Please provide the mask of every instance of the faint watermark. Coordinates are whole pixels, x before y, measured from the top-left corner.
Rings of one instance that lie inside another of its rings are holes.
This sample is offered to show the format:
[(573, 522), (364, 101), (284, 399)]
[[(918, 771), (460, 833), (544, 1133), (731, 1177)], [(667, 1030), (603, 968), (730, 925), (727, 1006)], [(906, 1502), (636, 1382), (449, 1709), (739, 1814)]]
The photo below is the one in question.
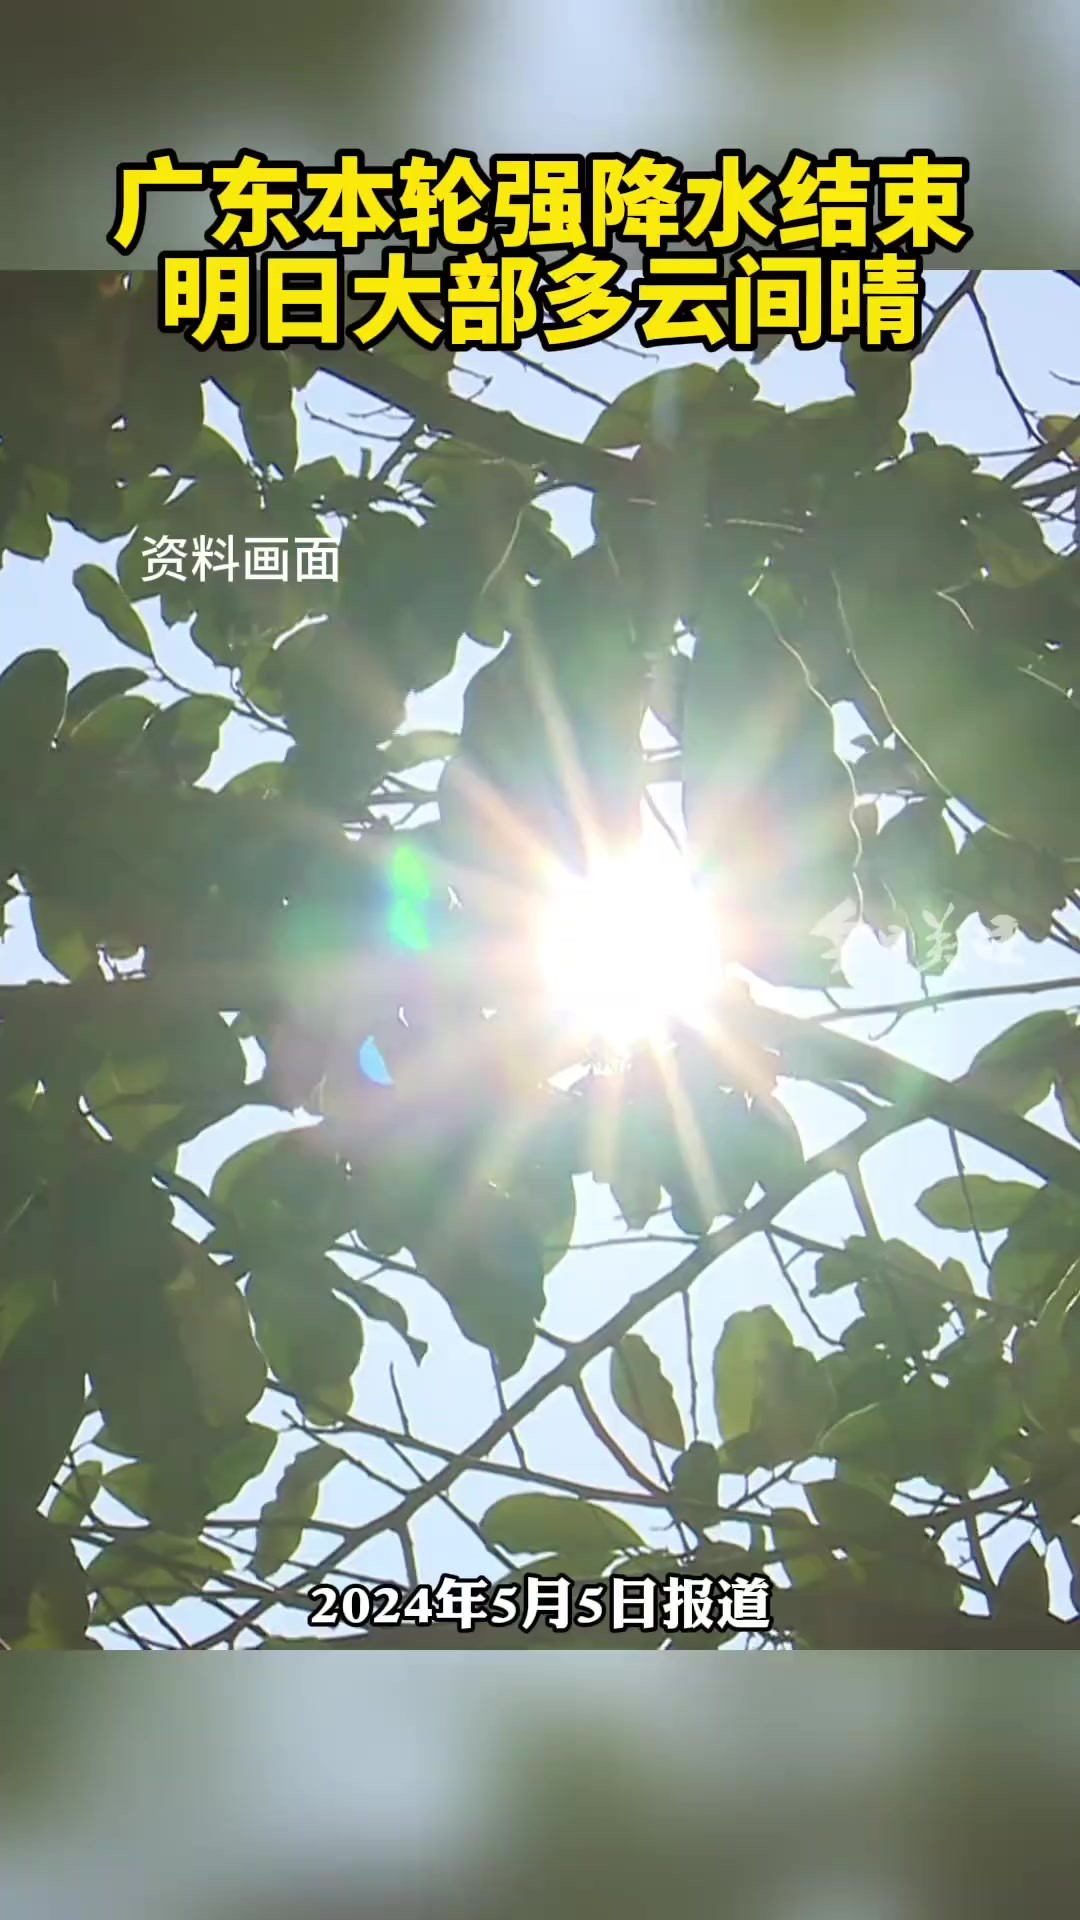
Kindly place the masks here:
[[(919, 924), (900, 919), (872, 928), (879, 945), (890, 951), (916, 949), (915, 959), (921, 971), (934, 971), (947, 964), (957, 954), (960, 923), (955, 917), (955, 903), (951, 903), (940, 913), (923, 908)], [(971, 956), (998, 966), (1016, 967), (1021, 963), (1017, 951), (1006, 951), (1021, 927), (1013, 915), (1001, 913), (980, 921), (971, 942)], [(822, 942), (824, 955), (838, 969), (842, 966), (843, 952), (851, 935), (867, 923), (858, 902), (848, 897), (815, 924), (811, 935)]]

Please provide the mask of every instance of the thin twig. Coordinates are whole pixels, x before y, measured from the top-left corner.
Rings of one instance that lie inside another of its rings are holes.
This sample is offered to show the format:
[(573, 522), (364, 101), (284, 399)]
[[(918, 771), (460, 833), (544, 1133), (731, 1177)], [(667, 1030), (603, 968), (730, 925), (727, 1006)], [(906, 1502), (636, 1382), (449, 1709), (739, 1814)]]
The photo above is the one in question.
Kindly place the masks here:
[[(504, 1417), (507, 1412), (507, 1402), (495, 1355), (490, 1355), (490, 1362), (497, 1403), (500, 1412)], [(528, 1464), (520, 1437), (516, 1429), (511, 1429), (508, 1437), (522, 1470), (528, 1472)]]
[(911, 353), (911, 359), (917, 357), (926, 350), (946, 320), (964, 298), (968, 296), (977, 285), (979, 275), (978, 271), (970, 271), (965, 274), (960, 282), (943, 300), (935, 311), (929, 324)]
[(967, 1176), (956, 1131), (950, 1126), (947, 1131), (953, 1158), (972, 1232), (985, 1270), (989, 1272), (991, 1264), (980, 1229), (976, 1221), (973, 1204), (967, 1180)]
[(1033, 423), (1032, 411), (1024, 406), (1014, 388), (1001, 360), (986, 313), (974, 284), (968, 291), (969, 300), (976, 315), (990, 354), (995, 373), (1009, 398), (1029, 437), (1042, 444), (1038, 429)]
[(591, 1431), (628, 1477), (655, 1497), (662, 1497), (662, 1491), (637, 1465), (605, 1427), (601, 1421), (582, 1381), (578, 1379), (573, 1382), (572, 1390), (580, 1411)]
[(692, 1438), (696, 1442), (700, 1436), (698, 1410), (698, 1385), (694, 1344), (694, 1334), (692, 1312), (691, 1288), (686, 1290), (682, 1297), (684, 1331), (685, 1335), (687, 1366), (689, 1378), (689, 1413)]
[(790, 1270), (790, 1263), (784, 1260), (777, 1242), (775, 1231), (768, 1228), (764, 1236), (799, 1311), (809, 1324), (817, 1338), (825, 1345), (836, 1347), (842, 1343), (825, 1334), (810, 1311), (793, 1279)]
[(539, 374), (573, 394), (605, 408), (611, 404), (610, 399), (579, 384), (542, 362), (531, 358), (519, 350), (502, 349), (508, 359), (534, 373)]
[(807, 1016), (807, 1025), (824, 1026), (834, 1025), (839, 1020), (851, 1020), (896, 1015), (902, 1018), (911, 1013), (958, 1003), (1011, 996), (1080, 990), (1080, 975), (1041, 981), (1020, 981), (998, 986), (950, 990), (933, 996), (929, 1001), (921, 999), (902, 1002), (880, 1003)]

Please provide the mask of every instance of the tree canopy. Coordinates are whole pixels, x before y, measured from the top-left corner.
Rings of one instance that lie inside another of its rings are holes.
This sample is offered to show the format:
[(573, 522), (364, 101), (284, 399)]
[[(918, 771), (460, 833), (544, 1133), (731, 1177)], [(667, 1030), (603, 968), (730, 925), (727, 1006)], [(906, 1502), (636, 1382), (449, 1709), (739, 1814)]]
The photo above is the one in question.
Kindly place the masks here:
[[(836, 927), (901, 928), (924, 991), (947, 1000), (959, 929), (972, 916), (1075, 951), (1080, 862), (1079, 560), (1050, 530), (1077, 493), (1073, 420), (1044, 420), (1008, 474), (904, 424), (917, 355), (843, 349), (847, 395), (790, 410), (768, 402), (745, 361), (658, 367), (607, 404), (581, 442), (538, 429), (462, 393), (451, 356), (393, 342), (367, 353), (197, 351), (156, 331), (153, 283), (139, 275), (10, 275), (0, 326), (0, 542), (5, 553), (47, 562), (58, 522), (121, 550), (114, 567), (81, 562), (73, 584), (131, 662), (72, 678), (62, 633), (34, 631), (0, 676), (0, 920), (26, 910), (51, 977), (0, 984), (0, 1634), (10, 1647), (309, 1645), (313, 1586), (383, 1581), (364, 1554), (381, 1544), (406, 1588), (447, 1573), (417, 1549), (430, 1510), (465, 1512), (490, 1579), (769, 1575), (773, 1622), (753, 1643), (807, 1648), (1076, 1645), (1047, 1568), (1060, 1565), (1080, 1606), (1080, 1025), (1068, 1009), (1027, 1005), (958, 1078), (927, 1072), (846, 1031)], [(546, 1003), (531, 931), (547, 868), (583, 869), (592, 843), (626, 845), (665, 795), (703, 882), (724, 892), (730, 950), (712, 1024), (613, 1060), (581, 1047)], [(493, 1412), (456, 1409), (457, 1447), (370, 1419), (365, 1382), (378, 1354), (427, 1360), (406, 1305), (426, 1288), (444, 1302), (462, 1340), (491, 1357)], [(631, 1244), (669, 1238), (672, 1264), (571, 1341), (546, 1322), (546, 1297), (588, 1180), (611, 1193)], [(757, 1303), (729, 1313), (692, 1406), (641, 1324), (662, 1306), (723, 1285), (724, 1259), (751, 1241), (783, 1269), (793, 1315)], [(321, 535), (340, 537), (337, 580), (146, 579), (149, 541)], [(875, 1145), (930, 1121), (952, 1165), (918, 1203), (957, 1249), (940, 1263), (881, 1230), (862, 1164)], [(387, 413), (386, 457), (298, 462), (297, 409), (318, 376)], [(595, 1629), (528, 1636), (426, 1624), (328, 1634), (326, 1647), (599, 1645)], [(520, 1448), (521, 1424), (557, 1399), (572, 1436), (607, 1455), (608, 1474), (542, 1468)], [(222, 693), (188, 692), (163, 673), (143, 611), (151, 600), (221, 674)], [(412, 726), (409, 702), (451, 674), (466, 636), (489, 655), (467, 684), (460, 731)], [(230, 1151), (204, 1184), (184, 1170), (184, 1151), (209, 1129), (260, 1106), (283, 1125)], [(846, 1103), (848, 1132), (809, 1156), (783, 1096), (801, 1082)], [(785, 1230), (786, 1208), (828, 1179), (859, 1223), (829, 1242)], [(222, 730), (235, 723), (273, 737), (275, 755), (215, 783)], [(589, 496), (592, 537), (576, 552), (556, 531), (550, 497), (569, 487)], [(611, 1643), (720, 1650), (732, 1637), (657, 1629)], [(803, 1345), (804, 1308), (841, 1294), (840, 1330)], [(243, 447), (206, 423), (210, 383), (238, 410)], [(970, 1141), (1015, 1163), (1010, 1179), (966, 1171)], [(1018, 1543), (995, 1579), (982, 1540), (1008, 1522)], [(818, 993), (813, 1014), (779, 1009), (777, 988)], [(348, 1489), (361, 1481), (378, 1496), (356, 1520)], [(850, 751), (836, 724), (858, 714)]]

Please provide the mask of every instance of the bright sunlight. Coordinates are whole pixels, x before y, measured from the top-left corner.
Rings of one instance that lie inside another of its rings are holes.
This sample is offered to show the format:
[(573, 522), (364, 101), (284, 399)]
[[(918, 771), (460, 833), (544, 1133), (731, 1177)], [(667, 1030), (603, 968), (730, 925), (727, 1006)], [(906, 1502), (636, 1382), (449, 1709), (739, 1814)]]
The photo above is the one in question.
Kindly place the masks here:
[(689, 863), (669, 838), (657, 832), (628, 855), (596, 865), (588, 877), (564, 876), (554, 885), (540, 932), (540, 960), (554, 1007), (588, 1038), (623, 1051), (643, 1041), (660, 1041), (672, 1022), (703, 1026), (720, 990), (722, 959), (715, 917), (695, 883)]

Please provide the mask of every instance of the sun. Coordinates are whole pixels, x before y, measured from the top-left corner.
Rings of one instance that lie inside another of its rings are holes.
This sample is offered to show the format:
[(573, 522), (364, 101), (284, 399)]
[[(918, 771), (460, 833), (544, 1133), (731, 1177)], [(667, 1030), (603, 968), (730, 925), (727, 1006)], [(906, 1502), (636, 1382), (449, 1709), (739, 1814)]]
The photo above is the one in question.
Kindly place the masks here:
[(586, 878), (562, 874), (553, 884), (542, 916), (538, 942), (541, 969), (552, 1009), (588, 1042), (625, 1052), (642, 1043), (660, 1041), (674, 1023), (704, 1026), (720, 992), (723, 961), (716, 917), (695, 880), (689, 861), (666, 836), (645, 837), (630, 853), (594, 864)]

